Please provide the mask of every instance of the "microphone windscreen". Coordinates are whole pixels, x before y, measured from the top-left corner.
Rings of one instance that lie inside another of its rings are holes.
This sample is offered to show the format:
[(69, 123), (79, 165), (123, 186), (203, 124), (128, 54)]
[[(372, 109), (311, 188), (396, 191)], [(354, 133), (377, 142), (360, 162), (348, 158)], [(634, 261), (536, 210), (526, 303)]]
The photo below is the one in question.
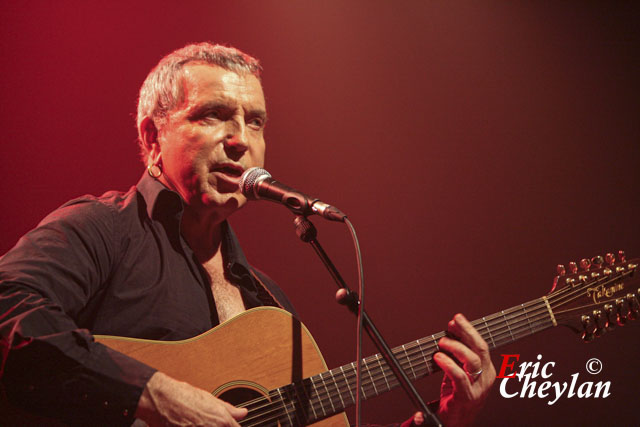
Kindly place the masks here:
[(254, 186), (258, 180), (271, 177), (271, 174), (263, 168), (254, 167), (245, 171), (242, 176), (239, 184), (240, 190), (244, 196), (248, 199), (256, 200), (258, 198), (254, 191)]

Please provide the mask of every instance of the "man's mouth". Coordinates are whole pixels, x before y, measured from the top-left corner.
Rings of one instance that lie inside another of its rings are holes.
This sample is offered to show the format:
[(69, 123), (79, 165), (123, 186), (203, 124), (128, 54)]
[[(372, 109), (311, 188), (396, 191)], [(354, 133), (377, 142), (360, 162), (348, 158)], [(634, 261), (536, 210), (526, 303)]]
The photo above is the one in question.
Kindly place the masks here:
[(228, 192), (234, 192), (238, 190), (241, 177), (244, 172), (244, 168), (239, 165), (231, 163), (220, 163), (211, 168), (212, 173), (217, 176), (217, 185), (218, 190)]
[(218, 172), (231, 177), (238, 178), (243, 174), (244, 170), (241, 166), (233, 164), (225, 163), (223, 164), (217, 164), (212, 168), (212, 172)]

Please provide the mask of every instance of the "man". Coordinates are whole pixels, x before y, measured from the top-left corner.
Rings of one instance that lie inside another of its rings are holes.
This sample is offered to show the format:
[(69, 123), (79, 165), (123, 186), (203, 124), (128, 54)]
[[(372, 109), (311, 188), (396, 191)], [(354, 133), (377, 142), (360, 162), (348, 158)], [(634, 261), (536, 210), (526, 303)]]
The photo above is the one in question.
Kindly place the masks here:
[[(264, 166), (266, 107), (259, 76), (258, 61), (234, 49), (202, 43), (179, 49), (161, 60), (141, 87), (137, 120), (140, 145), (147, 170), (135, 188), (126, 193), (110, 192), (100, 197), (85, 197), (72, 201), (52, 213), (0, 260), (0, 321), (2, 360), (0, 372), (3, 388), (9, 400), (32, 411), (74, 424), (101, 422), (108, 425), (129, 424), (137, 417), (151, 425), (236, 425), (247, 413), (199, 389), (178, 381), (139, 362), (94, 342), (90, 333), (173, 340), (195, 336), (249, 308), (264, 305), (279, 306), (295, 314), (293, 307), (275, 283), (248, 264), (226, 219), (247, 202), (238, 189), (239, 176), (249, 167)], [(460, 341), (443, 337), (439, 347), (458, 358), (459, 365), (442, 352), (433, 358), (446, 372), (438, 414), (447, 425), (468, 423), (484, 399), (496, 375), (484, 341), (462, 315), (455, 316), (448, 328)]]

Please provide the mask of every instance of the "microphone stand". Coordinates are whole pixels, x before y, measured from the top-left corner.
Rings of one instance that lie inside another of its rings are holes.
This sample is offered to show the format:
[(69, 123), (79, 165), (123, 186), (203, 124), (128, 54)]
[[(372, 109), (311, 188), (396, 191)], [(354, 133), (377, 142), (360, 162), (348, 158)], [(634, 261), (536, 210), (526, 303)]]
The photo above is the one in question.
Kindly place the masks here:
[[(369, 336), (384, 358), (412, 402), (416, 408), (423, 413), (426, 425), (442, 427), (442, 424), (438, 417), (431, 411), (420, 396), (402, 368), (399, 362), (377, 329), (368, 315), (363, 310), (362, 314), (363, 320), (363, 326)], [(294, 224), (296, 228), (296, 233), (303, 242), (310, 243), (313, 248), (333, 278), (340, 289), (344, 289), (346, 293), (338, 302), (348, 308), (351, 312), (357, 316), (358, 312), (359, 300), (356, 293), (352, 292), (348, 287), (338, 271), (320, 244), (317, 239), (317, 230), (313, 224), (303, 215), (296, 215), (294, 219)]]

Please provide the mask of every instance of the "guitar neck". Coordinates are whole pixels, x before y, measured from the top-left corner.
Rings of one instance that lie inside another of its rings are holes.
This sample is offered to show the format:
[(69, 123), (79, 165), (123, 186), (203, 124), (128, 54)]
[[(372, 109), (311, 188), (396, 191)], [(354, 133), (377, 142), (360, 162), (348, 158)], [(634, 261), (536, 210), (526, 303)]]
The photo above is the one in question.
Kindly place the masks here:
[[(270, 392), (271, 401), (281, 401), (292, 424), (310, 424), (342, 411), (355, 404), (356, 394), (356, 363), (354, 362), (274, 390)], [(492, 349), (555, 326), (556, 322), (548, 301), (543, 297), (482, 318), (471, 322)], [(434, 373), (440, 370), (433, 360), (433, 354), (439, 351), (438, 341), (445, 335), (445, 331), (437, 333), (397, 347), (392, 350), (410, 379), (414, 380)], [(362, 381), (361, 392), (364, 399), (380, 395), (398, 386), (399, 382), (380, 353), (362, 360)]]

